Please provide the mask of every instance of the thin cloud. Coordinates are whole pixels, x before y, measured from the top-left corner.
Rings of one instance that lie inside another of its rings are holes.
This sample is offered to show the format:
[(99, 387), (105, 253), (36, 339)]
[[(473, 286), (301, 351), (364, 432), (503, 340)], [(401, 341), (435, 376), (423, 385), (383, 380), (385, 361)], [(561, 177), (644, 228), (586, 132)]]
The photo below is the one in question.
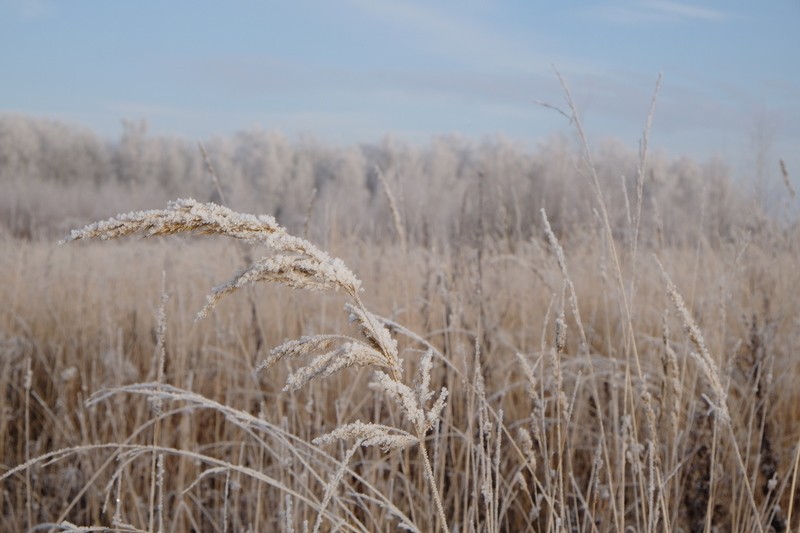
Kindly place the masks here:
[(529, 39), (517, 38), (507, 32), (503, 32), (483, 22), (478, 15), (473, 16), (465, 15), (464, 10), (450, 9), (446, 11), (432, 6), (428, 3), (396, 0), (348, 0), (349, 5), (385, 23), (402, 29), (418, 43), (425, 47), (427, 51), (471, 67), (477, 64), (488, 65), (494, 70), (498, 68), (516, 71), (541, 74), (550, 72), (550, 64), (555, 63), (566, 70), (591, 70), (591, 65), (573, 64), (570, 58), (555, 57), (551, 54), (543, 55)]
[(728, 14), (722, 11), (699, 7), (692, 5), (666, 0), (649, 0), (644, 2), (644, 6), (655, 12), (684, 19), (695, 19), (711, 21), (720, 21), (729, 18)]
[(181, 108), (169, 105), (138, 102), (113, 102), (106, 106), (108, 110), (125, 117), (190, 117), (202, 114), (194, 110)]
[(774, 93), (777, 97), (786, 99), (788, 103), (795, 103), (797, 95), (800, 94), (800, 84), (784, 78), (771, 78), (763, 80), (764, 87)]
[(503, 103), (524, 106), (533, 106), (535, 101), (560, 94), (555, 74), (550, 70), (543, 74), (516, 72), (507, 69), (503, 72), (489, 71), (478, 68), (459, 68), (446, 71), (409, 68), (375, 68), (361, 69), (287, 61), (278, 61), (268, 57), (252, 57), (230, 56), (215, 58), (209, 61), (198, 61), (188, 70), (182, 70), (193, 83), (210, 84), (234, 91), (242, 98), (264, 97), (279, 98), (291, 97), (293, 101), (300, 95), (316, 98), (323, 87), (329, 104), (344, 100), (351, 102), (356, 94), (358, 101), (379, 100), (389, 94), (402, 93), (405, 97), (425, 103), (462, 101), (471, 105), (488, 102)]
[(719, 10), (707, 8), (669, 0), (643, 0), (634, 2), (609, 2), (591, 7), (587, 10), (586, 14), (594, 17), (598, 16), (612, 23), (634, 25), (643, 24), (676, 23), (693, 21), (710, 22), (720, 22), (731, 18), (730, 13)]
[(7, 6), (20, 17), (26, 19), (33, 19), (38, 18), (48, 13), (51, 8), (50, 4), (45, 0), (0, 0), (0, 5), (5, 5)]

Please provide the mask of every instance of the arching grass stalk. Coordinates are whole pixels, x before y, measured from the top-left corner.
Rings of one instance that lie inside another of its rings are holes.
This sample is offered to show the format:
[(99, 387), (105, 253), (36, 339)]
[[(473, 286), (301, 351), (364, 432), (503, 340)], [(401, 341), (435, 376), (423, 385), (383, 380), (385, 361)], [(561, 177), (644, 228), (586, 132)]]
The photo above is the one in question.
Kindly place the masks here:
[[(345, 307), (351, 321), (359, 327), (361, 338), (337, 334), (308, 336), (288, 341), (273, 349), (256, 370), (261, 372), (284, 358), (313, 355), (312, 360), (289, 375), (284, 391), (294, 391), (319, 378), (327, 377), (349, 367), (372, 367), (375, 371), (372, 387), (396, 402), (413, 429), (413, 433), (394, 427), (358, 421), (342, 425), (313, 441), (319, 445), (342, 439), (353, 440), (363, 446), (379, 446), (386, 450), (418, 445), (442, 530), (448, 531), (447, 520), (425, 444), (425, 436), (438, 424), (448, 396), (448, 390), (443, 387), (433, 403), (434, 392), (429, 390), (433, 355), (429, 350), (419, 361), (418, 385), (414, 390), (402, 381), (402, 363), (395, 340), (384, 323), (367, 309), (360, 297), (361, 282), (341, 259), (332, 257), (304, 239), (291, 235), (270, 216), (243, 214), (215, 204), (180, 199), (169, 203), (166, 209), (126, 213), (73, 231), (62, 243), (83, 239), (107, 240), (134, 234), (152, 236), (191, 233), (202, 235), (222, 235), (269, 248), (270, 253), (238, 272), (226, 282), (212, 289), (205, 306), (198, 314), (198, 319), (207, 316), (221, 299), (246, 286), (262, 281), (279, 283), (292, 288), (316, 291), (344, 291), (353, 301)], [(328, 499), (340, 481), (341, 476), (333, 478), (326, 489)], [(315, 530), (322, 526), (319, 518)]]

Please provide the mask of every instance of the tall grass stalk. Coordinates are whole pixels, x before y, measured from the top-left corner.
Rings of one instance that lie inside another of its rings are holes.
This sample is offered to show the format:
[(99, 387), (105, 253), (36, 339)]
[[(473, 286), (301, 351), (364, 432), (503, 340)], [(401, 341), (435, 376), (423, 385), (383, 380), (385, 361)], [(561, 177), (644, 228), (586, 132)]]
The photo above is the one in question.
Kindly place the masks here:
[[(214, 288), (198, 317), (202, 318), (208, 315), (220, 299), (244, 287), (260, 281), (278, 282), (292, 288), (316, 291), (343, 290), (354, 303), (348, 306), (350, 320), (358, 325), (365, 342), (340, 336), (315, 336), (287, 342), (273, 350), (268, 358), (259, 366), (259, 370), (266, 369), (281, 359), (317, 353), (311, 363), (299, 369), (289, 376), (284, 390), (291, 391), (299, 389), (314, 380), (327, 377), (347, 367), (376, 367), (374, 384), (376, 389), (395, 401), (414, 429), (413, 439), (410, 433), (393, 434), (388, 427), (379, 425), (347, 424), (328, 434), (343, 439), (355, 439), (364, 446), (378, 445), (386, 449), (417, 445), (437, 510), (441, 529), (448, 532), (447, 520), (428, 454), (424, 436), (438, 423), (449, 392), (443, 387), (436, 402), (426, 411), (425, 406), (435, 395), (428, 388), (431, 368), (429, 364), (420, 365), (422, 388), (416, 393), (401, 381), (403, 371), (397, 348), (397, 342), (383, 323), (365, 307), (359, 295), (361, 282), (340, 259), (331, 257), (306, 240), (288, 234), (271, 216), (244, 215), (214, 204), (203, 204), (190, 200), (178, 200), (169, 204), (167, 209), (128, 213), (73, 231), (64, 242), (93, 238), (104, 240), (139, 233), (149, 236), (188, 233), (224, 235), (255, 244), (265, 245), (275, 253), (255, 262), (225, 283)], [(314, 441), (320, 444), (330, 441), (328, 436)], [(314, 530), (321, 525), (319, 517)]]

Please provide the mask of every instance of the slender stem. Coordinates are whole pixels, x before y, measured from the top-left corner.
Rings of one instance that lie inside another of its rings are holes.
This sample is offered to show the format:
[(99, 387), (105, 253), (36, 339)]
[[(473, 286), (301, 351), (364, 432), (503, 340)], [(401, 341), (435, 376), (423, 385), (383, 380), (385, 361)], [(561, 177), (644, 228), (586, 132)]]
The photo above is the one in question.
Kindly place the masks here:
[(448, 533), (449, 530), (445, 513), (443, 507), (440, 495), (436, 487), (436, 482), (432, 467), (430, 463), (424, 439), (425, 437), (424, 433), (418, 430), (417, 429), (417, 434), (420, 449), (423, 460), (425, 470), (431, 487), (431, 491), (434, 499), (442, 526), (442, 531)]
[[(759, 521), (760, 512), (754, 496), (754, 492), (749, 482), (747, 469), (738, 446), (732, 425), (729, 420), (724, 420), (722, 423), (726, 426), (730, 433), (733, 445), (732, 447), (737, 459), (739, 467), (742, 473), (742, 478), (747, 494), (750, 505), (754, 514), (754, 521), (760, 533), (764, 533), (765, 530), (760, 520)], [(716, 419), (715, 424), (719, 422)]]
[[(26, 361), (26, 373), (24, 379), (25, 399), (24, 403), (25, 415), (24, 423), (25, 439), (25, 456), (26, 464), (30, 463), (30, 450), (31, 446), (30, 431), (30, 400), (32, 384), (31, 358), (27, 356)], [(25, 470), (26, 488), (26, 510), (29, 531), (33, 529), (32, 491), (31, 476), (31, 469), (29, 465)]]
[[(422, 427), (415, 428), (425, 470), (440, 520), (442, 524), (442, 530), (446, 533), (449, 531), (446, 517), (440, 495), (436, 487), (436, 482), (432, 467), (429, 459), (425, 443), (425, 432)], [(369, 326), (373, 331), (372, 334), (375, 339), (380, 338), (377, 334), (378, 329), (371, 316), (356, 292), (349, 294), (357, 306), (364, 314)], [(399, 375), (397, 371), (398, 362), (392, 354), (387, 353), (383, 346), (381, 346), (384, 355), (390, 364), (389, 367), (391, 378), (398, 383), (402, 383)]]
[[(790, 495), (797, 494), (795, 491), (797, 486), (798, 472), (800, 468), (800, 439), (799, 439), (796, 447), (795, 456), (795, 460), (794, 465), (791, 485), (791, 489), (789, 492)], [(790, 496), (789, 500), (789, 504), (786, 522), (791, 528), (791, 521), (793, 512), (794, 498)]]

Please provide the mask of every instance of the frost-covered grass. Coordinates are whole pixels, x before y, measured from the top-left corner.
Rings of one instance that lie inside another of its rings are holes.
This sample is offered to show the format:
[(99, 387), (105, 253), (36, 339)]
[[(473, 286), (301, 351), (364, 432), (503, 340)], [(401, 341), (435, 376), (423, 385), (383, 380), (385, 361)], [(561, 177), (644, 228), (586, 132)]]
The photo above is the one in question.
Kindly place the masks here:
[[(215, 237), (54, 245), (6, 240), (2, 242), (2, 383), (3, 530), (23, 530), (31, 524), (66, 523), (131, 530), (197, 531), (339, 529), (353, 531), (438, 528), (500, 530), (702, 530), (709, 524), (739, 532), (798, 523), (797, 488), (800, 403), (796, 297), (798, 254), (796, 232), (741, 233), (735, 241), (715, 247), (699, 240), (694, 247), (641, 247), (635, 267), (629, 248), (618, 242), (621, 274), (615, 275), (602, 228), (514, 243), (486, 238), (481, 245), (441, 251), (341, 238), (330, 255), (280, 232), (268, 217), (252, 218), (196, 203), (180, 202), (165, 210), (119, 220), (137, 232), (247, 233), (247, 221), (271, 236), (248, 251), (268, 256), (249, 262), (240, 249)], [(195, 320), (211, 286), (241, 287), (218, 302), (205, 319)], [(98, 237), (129, 231), (105, 222), (73, 236)], [(322, 288), (341, 287), (339, 292), (305, 292), (259, 282), (263, 279)], [(623, 297), (617, 275), (628, 288), (635, 268), (636, 289)], [(223, 282), (238, 270), (246, 286)], [(283, 269), (264, 268), (244, 279), (253, 266), (280, 264)], [(341, 266), (326, 273), (332, 255), (343, 258)]]
[[(508, 180), (479, 168), (473, 185), (433, 164), (441, 179), (416, 209), (394, 196), (400, 162), (391, 180), (375, 167), (365, 181), (324, 193), (301, 186), (310, 205), (300, 210), (296, 189), (277, 206), (305, 214), (303, 238), (293, 235), (269, 215), (249, 215), (211, 203), (177, 199), (162, 209), (125, 213), (71, 232), (61, 246), (0, 235), (0, 398), (2, 530), (50, 529), (76, 531), (549, 531), (782, 531), (800, 528), (800, 373), (799, 227), (751, 202), (723, 176), (697, 192), (697, 175), (666, 184), (646, 153), (652, 108), (630, 178), (619, 181), (614, 165), (596, 162), (565, 84), (564, 89), (580, 146), (570, 165), (581, 181), (554, 194), (552, 187), (567, 175), (523, 171), (537, 166), (495, 147), (473, 162), (511, 169)], [(29, 238), (36, 232), (13, 216), (12, 232)], [(323, 236), (326, 252), (304, 236)]]

